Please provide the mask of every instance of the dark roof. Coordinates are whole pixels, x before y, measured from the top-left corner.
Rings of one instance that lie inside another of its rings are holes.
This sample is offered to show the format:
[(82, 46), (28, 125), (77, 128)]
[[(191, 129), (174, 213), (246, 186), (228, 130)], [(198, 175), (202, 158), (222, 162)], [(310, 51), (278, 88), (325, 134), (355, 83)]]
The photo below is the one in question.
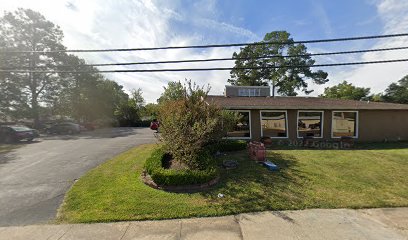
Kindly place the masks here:
[(300, 109), (343, 110), (408, 110), (408, 104), (399, 104), (378, 102), (335, 99), (312, 97), (235, 97), (230, 97), (210, 95), (208, 96), (206, 101), (210, 103), (214, 103), (219, 106), (228, 109)]

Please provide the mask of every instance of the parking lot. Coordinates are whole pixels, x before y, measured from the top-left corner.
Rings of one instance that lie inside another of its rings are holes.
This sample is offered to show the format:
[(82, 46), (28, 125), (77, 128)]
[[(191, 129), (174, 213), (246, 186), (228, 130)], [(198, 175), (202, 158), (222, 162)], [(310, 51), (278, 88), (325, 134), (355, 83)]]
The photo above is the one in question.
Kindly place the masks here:
[(29, 144), (21, 143), (19, 147), (9, 152), (0, 154), (0, 226), (23, 225), (45, 223), (52, 221), (59, 206), (62, 202), (65, 193), (75, 181), (88, 171), (114, 156), (136, 145), (155, 142), (153, 131), (147, 128), (109, 128), (73, 135), (45, 135)]

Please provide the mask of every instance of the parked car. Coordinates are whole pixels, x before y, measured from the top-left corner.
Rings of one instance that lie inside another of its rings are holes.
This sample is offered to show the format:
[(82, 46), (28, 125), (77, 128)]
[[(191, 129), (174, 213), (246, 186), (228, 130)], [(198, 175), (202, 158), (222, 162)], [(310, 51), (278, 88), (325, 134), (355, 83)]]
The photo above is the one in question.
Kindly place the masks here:
[(17, 125), (13, 125), (9, 126), (0, 126), (0, 142), (10, 143), (17, 142), (23, 140), (31, 141), (35, 138), (39, 138), (39, 134), (37, 130), (29, 128), (25, 126)]
[(78, 124), (67, 122), (63, 123), (58, 123), (48, 128), (47, 128), (46, 132), (49, 134), (77, 134), (81, 132), (81, 128), (79, 124)]

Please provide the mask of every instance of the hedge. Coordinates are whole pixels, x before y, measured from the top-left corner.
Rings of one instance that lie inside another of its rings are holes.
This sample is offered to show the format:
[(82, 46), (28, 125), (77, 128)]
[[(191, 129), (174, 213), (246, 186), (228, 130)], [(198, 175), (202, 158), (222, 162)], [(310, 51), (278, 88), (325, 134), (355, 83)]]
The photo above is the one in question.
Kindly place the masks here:
[(141, 120), (137, 121), (127, 120), (118, 120), (119, 126), (122, 127), (150, 127), (151, 121), (149, 120)]
[(171, 186), (190, 185), (201, 184), (206, 183), (214, 179), (218, 176), (218, 170), (214, 167), (210, 167), (204, 170), (183, 170), (167, 169), (163, 168), (162, 164), (162, 160), (166, 157), (166, 153), (161, 148), (155, 150), (152, 154), (146, 161), (144, 167), (146, 171), (157, 185), (166, 186)]
[(247, 141), (243, 140), (230, 140), (226, 139), (217, 143), (210, 145), (207, 147), (210, 152), (215, 153), (218, 151), (223, 152), (239, 151), (242, 150), (246, 149), (247, 145)]
[(243, 150), (247, 148), (247, 141), (243, 140), (224, 140), (220, 142), (219, 147), (219, 151), (224, 152), (234, 151), (238, 151)]

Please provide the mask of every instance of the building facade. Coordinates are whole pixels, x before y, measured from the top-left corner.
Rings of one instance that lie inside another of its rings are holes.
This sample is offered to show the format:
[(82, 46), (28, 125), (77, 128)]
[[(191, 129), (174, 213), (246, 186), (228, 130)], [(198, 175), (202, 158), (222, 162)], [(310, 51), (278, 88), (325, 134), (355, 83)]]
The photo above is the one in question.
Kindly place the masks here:
[(338, 140), (344, 138), (351, 138), (357, 141), (367, 142), (376, 141), (401, 141), (408, 140), (408, 104), (400, 104), (333, 99), (310, 97), (271, 97), (269, 87), (226, 86), (224, 96), (208, 96), (207, 102), (216, 104), (222, 108), (238, 112), (240, 118), (234, 130), (227, 134), (227, 138), (254, 140), (258, 141), (263, 137), (269, 137), (273, 140), (296, 140), (307, 138), (326, 140)]

